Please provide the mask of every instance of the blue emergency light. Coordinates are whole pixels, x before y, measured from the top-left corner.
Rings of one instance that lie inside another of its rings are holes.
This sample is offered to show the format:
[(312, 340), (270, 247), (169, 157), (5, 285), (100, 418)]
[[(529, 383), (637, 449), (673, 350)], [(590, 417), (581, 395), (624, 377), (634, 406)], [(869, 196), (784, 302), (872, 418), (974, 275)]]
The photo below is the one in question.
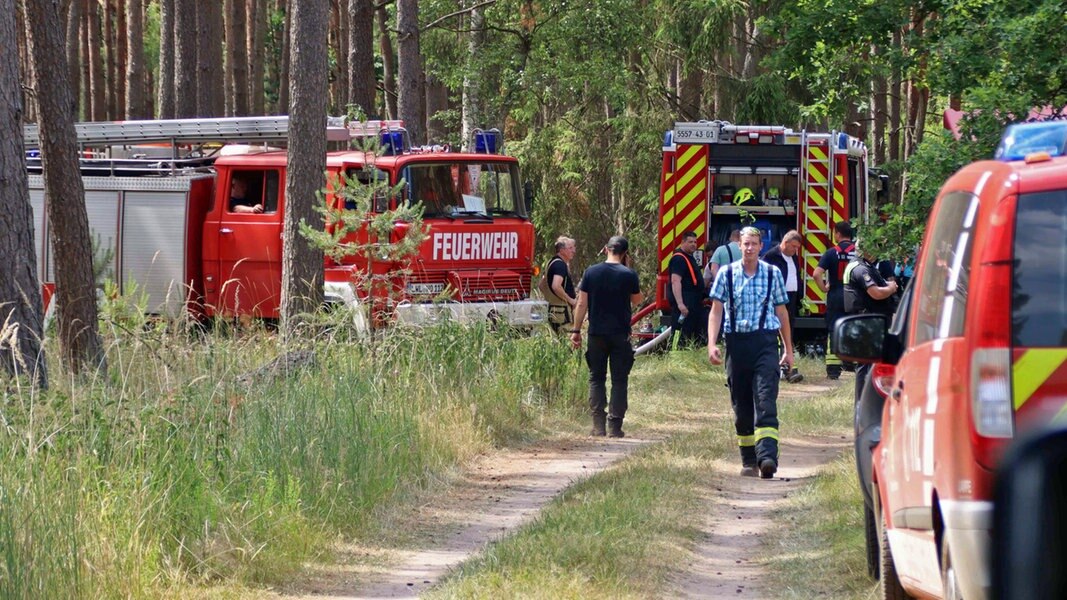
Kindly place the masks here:
[(379, 143), (379, 153), (386, 156), (393, 156), (403, 154), (406, 147), (407, 130), (401, 127), (390, 127), (389, 129), (381, 129)]
[(1026, 159), (1027, 155), (1044, 152), (1053, 157), (1067, 155), (1067, 121), (1048, 121), (1046, 122), (1022, 123), (1009, 126), (1004, 133), (994, 155), (995, 159), (1007, 162)]
[(495, 128), (490, 130), (474, 129), (473, 133), (474, 141), (474, 151), (477, 153), (496, 154), (503, 149), (502, 138), (500, 130)]

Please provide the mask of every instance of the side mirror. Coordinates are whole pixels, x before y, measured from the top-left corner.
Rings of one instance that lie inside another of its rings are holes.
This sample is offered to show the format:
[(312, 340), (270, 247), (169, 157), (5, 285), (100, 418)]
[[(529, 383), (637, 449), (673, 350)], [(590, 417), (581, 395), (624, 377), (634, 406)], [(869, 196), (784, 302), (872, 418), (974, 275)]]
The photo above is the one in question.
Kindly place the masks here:
[(883, 350), (889, 323), (887, 317), (877, 314), (863, 314), (847, 316), (838, 320), (831, 335), (831, 347), (836, 356), (844, 360), (861, 363), (871, 363), (881, 361), (883, 357)]
[(534, 198), (534, 191), (532, 182), (528, 180), (523, 183), (524, 199), (526, 210), (528, 215), (532, 213)]
[(879, 174), (878, 177), (879, 185), (876, 194), (877, 200), (877, 204), (881, 206), (889, 203), (890, 199), (890, 177), (886, 174)]
[(1062, 597), (1067, 587), (1067, 569), (1063, 568), (1067, 553), (1067, 428), (1041, 432), (1035, 437), (1020, 441), (1008, 450), (998, 469), (994, 490), (991, 563), (993, 586), (992, 597), (1004, 600), (1049, 600)]

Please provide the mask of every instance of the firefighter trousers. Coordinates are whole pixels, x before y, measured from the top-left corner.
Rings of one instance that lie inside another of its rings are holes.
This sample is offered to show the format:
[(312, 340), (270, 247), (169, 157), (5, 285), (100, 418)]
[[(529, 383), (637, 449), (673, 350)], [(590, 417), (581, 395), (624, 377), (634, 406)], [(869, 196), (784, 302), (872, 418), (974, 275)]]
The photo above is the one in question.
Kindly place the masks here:
[[(607, 421), (622, 422), (628, 407), (628, 377), (634, 362), (634, 352), (628, 334), (603, 336), (590, 334), (585, 358), (589, 369), (589, 406), (592, 415), (602, 415), (607, 407)], [(610, 370), (611, 383), (610, 402), (605, 384)]]
[(755, 466), (766, 457), (777, 461), (779, 456), (778, 439), (777, 397), (779, 386), (779, 376), (777, 342), (778, 335), (776, 330), (762, 330), (748, 333), (729, 333), (725, 335), (727, 349), (726, 368), (732, 405), (735, 416), (735, 427), (743, 466)]

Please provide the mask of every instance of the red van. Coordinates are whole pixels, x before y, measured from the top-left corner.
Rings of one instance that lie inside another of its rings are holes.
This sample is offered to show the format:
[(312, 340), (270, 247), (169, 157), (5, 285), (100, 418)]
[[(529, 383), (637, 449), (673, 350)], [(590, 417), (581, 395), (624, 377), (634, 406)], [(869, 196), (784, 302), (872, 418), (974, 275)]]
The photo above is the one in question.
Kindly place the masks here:
[(1067, 121), (1014, 125), (1005, 132), (995, 160), (966, 165), (944, 184), (932, 209), (918, 263), (908, 325), (899, 333), (890, 332), (885, 317), (859, 314), (842, 320), (833, 333), (838, 357), (863, 362), (881, 361), (896, 365), (890, 395), (883, 409), (881, 439), (874, 452), (873, 494), (880, 533), (880, 566), (883, 598), (961, 598), (981, 600), (989, 597), (990, 576), (993, 473), (1005, 447), (1014, 437), (1067, 417), (1067, 156)]

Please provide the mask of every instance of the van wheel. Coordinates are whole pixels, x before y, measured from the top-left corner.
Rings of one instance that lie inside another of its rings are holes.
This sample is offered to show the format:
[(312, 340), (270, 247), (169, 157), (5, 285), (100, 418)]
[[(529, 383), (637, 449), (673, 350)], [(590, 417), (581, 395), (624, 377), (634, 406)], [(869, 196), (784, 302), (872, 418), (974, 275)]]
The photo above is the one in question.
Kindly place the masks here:
[(881, 577), (879, 589), (882, 600), (911, 600), (911, 596), (903, 588), (896, 571), (886, 529), (885, 518), (881, 517), (878, 521), (879, 527), (879, 564)]
[(945, 600), (962, 600), (963, 596), (960, 590), (956, 571), (951, 561), (949, 546), (946, 539), (941, 546), (941, 569), (943, 596)]
[(879, 546), (878, 527), (873, 509), (864, 502), (863, 512), (865, 535), (865, 542), (867, 566), (868, 575), (876, 581), (879, 577)]

